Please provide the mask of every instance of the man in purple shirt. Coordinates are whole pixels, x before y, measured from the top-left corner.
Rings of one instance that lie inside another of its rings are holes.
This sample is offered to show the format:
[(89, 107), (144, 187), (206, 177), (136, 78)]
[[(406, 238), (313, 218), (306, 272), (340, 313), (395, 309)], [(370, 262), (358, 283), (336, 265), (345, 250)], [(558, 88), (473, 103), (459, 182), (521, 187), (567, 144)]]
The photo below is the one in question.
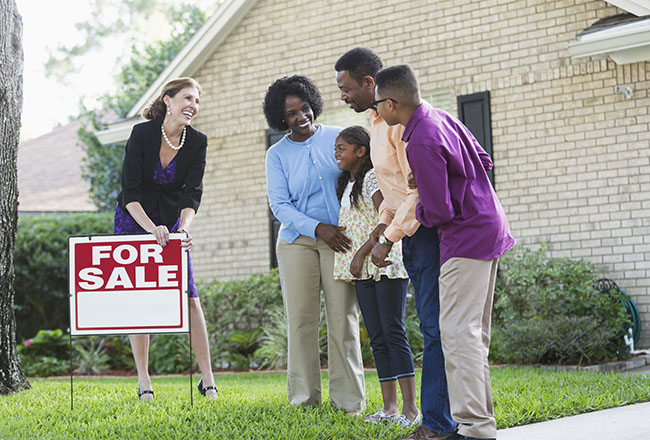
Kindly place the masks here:
[[(498, 259), (516, 243), (509, 231), (509, 226), (502, 207), (489, 181), (487, 173), (492, 167), (492, 161), (467, 128), (454, 117), (421, 101), (418, 80), (409, 65), (398, 65), (384, 69), (376, 74), (376, 100), (374, 104), (385, 121), (391, 126), (400, 123), (406, 127), (403, 140), (408, 142), (407, 155), (421, 199), (416, 208), (416, 219), (426, 226), (438, 228), (440, 239), (440, 328), (452, 417), (458, 425), (458, 433), (450, 438), (473, 439), (496, 439), (496, 424), (493, 413), (488, 360), (492, 303)], [(419, 438), (430, 438), (424, 432)]]

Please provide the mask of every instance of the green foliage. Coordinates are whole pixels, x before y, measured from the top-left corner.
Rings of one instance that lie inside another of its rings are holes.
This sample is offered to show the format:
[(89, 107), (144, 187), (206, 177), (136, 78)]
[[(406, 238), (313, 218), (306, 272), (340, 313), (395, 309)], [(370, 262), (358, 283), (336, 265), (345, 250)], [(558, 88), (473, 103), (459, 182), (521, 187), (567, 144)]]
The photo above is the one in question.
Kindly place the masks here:
[(231, 368), (237, 370), (248, 370), (251, 366), (256, 364), (255, 355), (260, 346), (265, 331), (261, 328), (256, 328), (250, 332), (238, 330), (232, 332), (229, 339), (230, 347), (228, 357), (228, 362)]
[(420, 321), (416, 309), (413, 284), (409, 283), (408, 291), (409, 295), (407, 296), (404, 321), (407, 339), (408, 339), (415, 365), (420, 366), (422, 365), (424, 346), (424, 342), (422, 334), (419, 327)]
[(574, 260), (566, 258), (550, 258), (544, 246), (535, 251), (523, 248), (516, 248), (501, 259), (501, 265), (495, 289), (491, 359), (498, 362), (537, 363), (590, 363), (628, 356), (629, 350), (622, 337), (629, 323), (629, 319), (621, 302), (624, 298), (619, 294), (604, 294), (597, 291), (594, 286), (599, 274), (598, 267), (585, 260)]
[(69, 372), (69, 338), (59, 329), (55, 330), (40, 330), (33, 338), (25, 340), (22, 344), (17, 345), (17, 349), (26, 375), (34, 377), (41, 376), (63, 375)]
[(620, 335), (620, 330), (602, 326), (599, 321), (590, 316), (576, 317), (566, 317), (561, 316), (553, 318), (541, 318), (537, 317), (526, 321), (516, 321), (494, 329), (492, 337), (492, 356), (502, 362), (523, 364), (538, 363), (582, 364), (600, 360), (618, 359), (620, 352), (619, 344), (612, 344)]
[(261, 346), (256, 352), (256, 358), (260, 360), (259, 365), (261, 368), (282, 369), (287, 368), (288, 358), (287, 326), (283, 307), (275, 307), (269, 311), (270, 323), (263, 328), (264, 334), (262, 337)]
[(86, 155), (83, 159), (82, 168), (82, 176), (90, 185), (89, 195), (95, 206), (102, 211), (110, 211), (115, 208), (121, 185), (121, 169), (124, 156), (124, 145), (117, 144), (101, 145), (93, 130), (82, 126), (77, 132), (80, 140), (86, 151)]
[(116, 94), (103, 97), (105, 108), (110, 108), (116, 111), (121, 117), (125, 117), (128, 112), (147, 89), (200, 28), (206, 20), (206, 16), (199, 8), (192, 4), (181, 4), (171, 9), (170, 21), (173, 25), (169, 38), (165, 41), (153, 42), (142, 48), (138, 46), (132, 46), (130, 61), (123, 66), (118, 76), (120, 88)]
[[(156, 374), (161, 374), (180, 373), (189, 371), (189, 359), (190, 353), (189, 338), (185, 335), (171, 335), (160, 334), (156, 335), (152, 335), (149, 352), (149, 363), (150, 371)], [(195, 358), (193, 356), (193, 370), (196, 371), (197, 365)]]
[[(219, 281), (215, 280), (204, 282), (199, 287), (200, 296), (209, 336), (214, 367), (227, 366), (235, 359), (230, 355), (233, 344), (230, 338), (239, 333), (251, 335), (258, 329), (264, 328), (272, 324), (272, 311), (282, 308), (282, 296), (280, 286), (278, 271), (273, 269), (269, 274), (257, 274), (243, 280), (229, 281)], [(262, 341), (259, 337), (257, 343), (249, 349), (255, 351)]]
[(107, 213), (77, 213), (73, 214), (51, 214), (19, 217), (14, 258), (15, 282), (15, 311), (18, 334), (17, 340), (21, 340), (43, 328), (65, 328), (69, 327), (68, 310), (68, 236), (74, 235), (108, 233), (112, 232), (112, 216)]
[(76, 353), (76, 359), (74, 359), (75, 373), (86, 375), (96, 375), (108, 370), (110, 358), (108, 354), (102, 338), (97, 336), (92, 337), (84, 338), (72, 342)]
[(119, 86), (116, 92), (99, 98), (103, 105), (103, 111), (85, 111), (80, 117), (89, 121), (88, 125), (79, 129), (78, 134), (87, 154), (82, 165), (82, 175), (90, 184), (90, 193), (93, 203), (101, 210), (111, 210), (115, 207), (117, 195), (120, 189), (120, 176), (122, 163), (124, 156), (124, 146), (119, 144), (101, 145), (94, 132), (103, 127), (100, 116), (111, 109), (120, 117), (125, 117), (131, 109), (160, 74), (200, 28), (206, 20), (205, 14), (194, 5), (181, 4), (170, 8), (170, 22), (174, 24), (168, 40), (149, 43), (144, 47), (137, 45), (132, 46), (129, 62), (122, 67), (118, 77)]
[[(357, 418), (348, 417), (328, 403), (327, 372), (322, 372), (323, 404), (315, 407), (299, 407), (288, 404), (286, 394), (286, 374), (233, 374), (218, 376), (219, 400), (202, 399), (194, 390), (194, 404), (191, 408), (187, 377), (153, 377), (156, 400), (147, 404), (138, 403), (135, 378), (74, 379), (74, 411), (70, 411), (69, 380), (34, 380), (30, 391), (4, 396), (0, 400), (0, 414), (4, 415), (0, 428), (0, 438), (31, 439), (35, 438), (101, 440), (120, 439), (244, 439), (248, 440), (315, 439), (369, 439), (386, 440), (406, 437), (409, 431), (400, 429), (388, 424), (368, 424)], [(491, 370), (495, 417), (499, 429), (642, 402), (650, 401), (650, 376), (548, 371), (531, 368), (514, 368), (504, 367)], [(382, 404), (380, 386), (373, 371), (365, 373), (367, 394), (367, 415), (375, 412)], [(421, 375), (419, 369), (416, 373), (416, 384), (419, 390)]]
[(102, 343), (109, 357), (109, 369), (114, 370), (135, 370), (135, 362), (133, 358), (132, 350), (129, 341), (129, 337), (125, 335), (115, 336), (102, 337)]

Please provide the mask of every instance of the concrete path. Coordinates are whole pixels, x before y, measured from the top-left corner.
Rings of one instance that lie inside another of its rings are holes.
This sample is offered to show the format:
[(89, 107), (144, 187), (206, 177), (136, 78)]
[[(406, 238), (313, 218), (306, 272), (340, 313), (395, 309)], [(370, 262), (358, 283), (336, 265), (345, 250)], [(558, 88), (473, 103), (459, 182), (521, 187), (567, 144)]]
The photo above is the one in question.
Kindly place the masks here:
[(650, 440), (650, 402), (639, 404), (605, 410), (544, 422), (507, 429), (498, 431), (497, 440), (548, 440), (552, 439), (573, 440)]

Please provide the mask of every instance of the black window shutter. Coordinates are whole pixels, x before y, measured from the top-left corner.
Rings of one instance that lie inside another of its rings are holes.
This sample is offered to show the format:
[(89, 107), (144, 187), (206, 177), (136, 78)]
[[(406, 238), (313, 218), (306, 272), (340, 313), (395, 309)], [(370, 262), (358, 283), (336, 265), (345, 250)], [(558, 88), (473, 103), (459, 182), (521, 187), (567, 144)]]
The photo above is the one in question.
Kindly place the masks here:
[[(467, 127), (481, 145), (494, 161), (492, 148), (491, 125), (490, 98), (488, 91), (471, 94), (457, 97), (457, 102), (459, 117), (460, 121)], [(488, 174), (491, 183), (494, 187), (494, 167)]]
[[(280, 222), (273, 214), (269, 208), (269, 235), (270, 241), (269, 245), (270, 253), (270, 268), (277, 268), (278, 264), (276, 250), (276, 245), (280, 226)], [(286, 134), (270, 129), (265, 130), (266, 148), (267, 149), (281, 139)]]

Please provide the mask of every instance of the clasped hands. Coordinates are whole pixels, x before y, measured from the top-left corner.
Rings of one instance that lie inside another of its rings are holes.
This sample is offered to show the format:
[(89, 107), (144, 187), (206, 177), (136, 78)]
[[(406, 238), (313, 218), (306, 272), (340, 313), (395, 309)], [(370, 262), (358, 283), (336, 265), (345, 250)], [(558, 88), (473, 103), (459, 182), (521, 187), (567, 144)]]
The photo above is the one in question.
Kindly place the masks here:
[[(169, 241), (169, 235), (170, 233), (168, 229), (165, 225), (158, 225), (148, 232), (152, 234), (156, 239), (157, 243), (162, 247), (166, 247)], [(187, 230), (183, 229), (179, 229), (178, 232), (186, 232), (187, 236), (181, 240), (181, 247), (189, 251), (192, 246), (192, 238)]]

